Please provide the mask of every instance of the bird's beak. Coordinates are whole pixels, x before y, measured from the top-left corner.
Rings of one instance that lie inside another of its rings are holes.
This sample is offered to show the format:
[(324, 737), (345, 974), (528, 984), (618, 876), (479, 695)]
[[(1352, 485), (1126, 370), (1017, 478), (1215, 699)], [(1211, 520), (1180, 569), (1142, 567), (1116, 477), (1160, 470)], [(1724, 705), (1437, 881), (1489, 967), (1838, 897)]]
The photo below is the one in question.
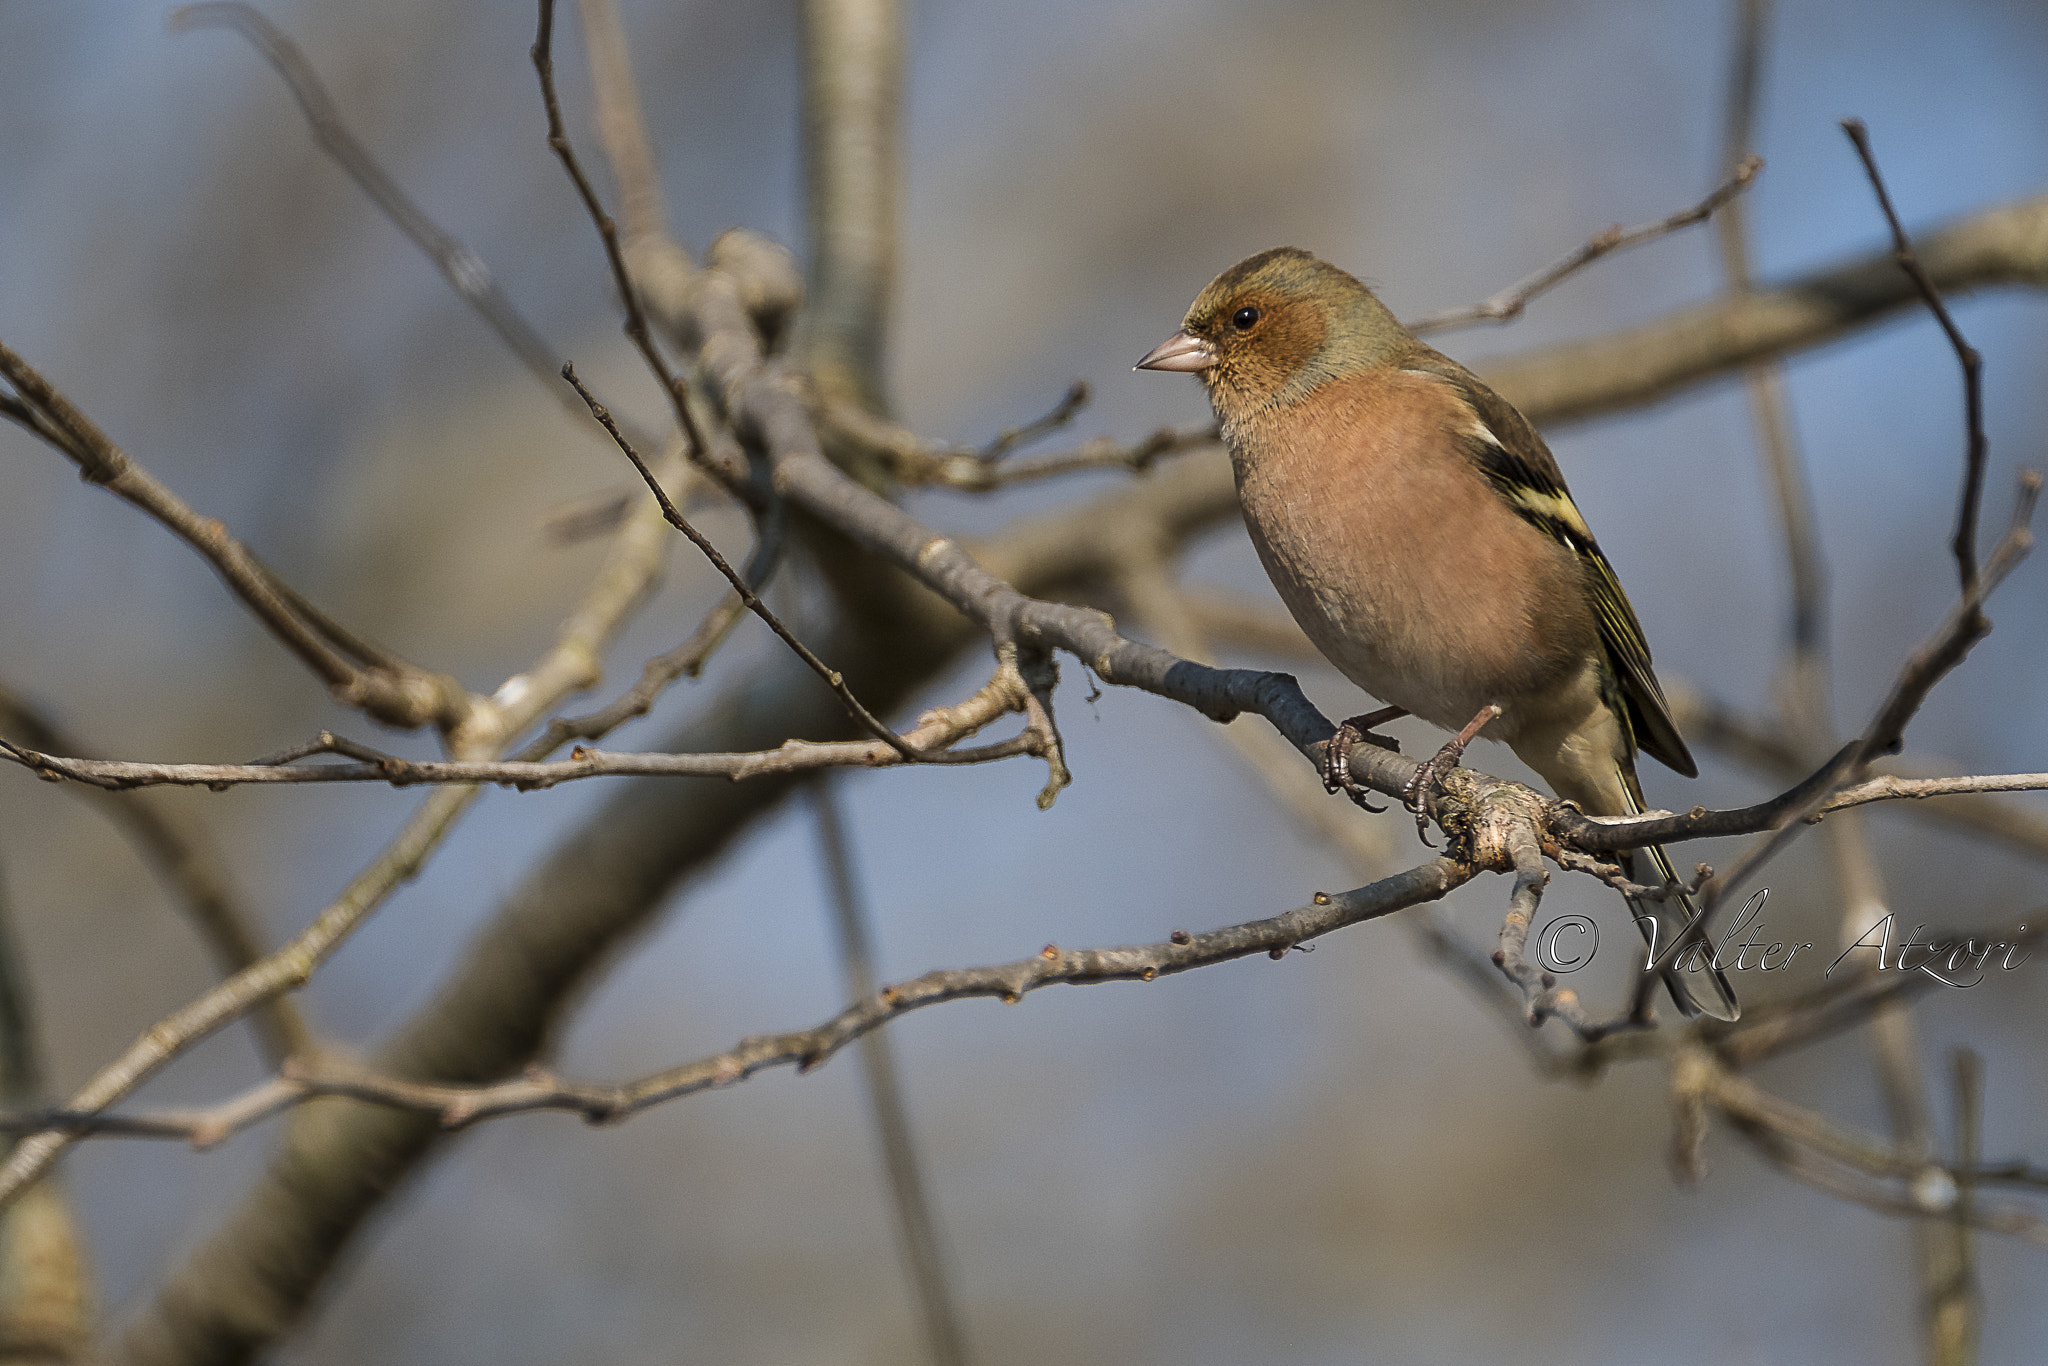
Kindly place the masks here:
[(1214, 366), (1218, 359), (1207, 343), (1185, 331), (1179, 331), (1150, 351), (1136, 365), (1134, 369), (1185, 372), (1198, 372)]

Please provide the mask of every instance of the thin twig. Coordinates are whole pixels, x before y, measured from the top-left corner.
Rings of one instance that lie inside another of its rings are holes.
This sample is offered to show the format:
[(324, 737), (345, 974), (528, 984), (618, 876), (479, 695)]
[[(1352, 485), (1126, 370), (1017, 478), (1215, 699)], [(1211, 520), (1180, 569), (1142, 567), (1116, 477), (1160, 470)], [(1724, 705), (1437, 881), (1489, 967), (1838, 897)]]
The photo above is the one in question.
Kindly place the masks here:
[(1025, 457), (1009, 456), (1015, 445), (1061, 414), (1059, 409), (1027, 427), (1007, 430), (985, 446), (933, 443), (843, 397), (818, 395), (815, 406), (825, 441), (835, 450), (846, 449), (882, 463), (892, 479), (904, 484), (936, 486), (970, 492), (988, 492), (1014, 485), (1087, 470), (1121, 470), (1144, 474), (1168, 456), (1214, 448), (1221, 442), (1214, 423), (1184, 428), (1161, 428), (1133, 443), (1098, 435), (1074, 448)]
[(300, 108), (317, 143), (404, 235), (432, 260), (451, 288), (485, 320), (512, 352), (579, 421), (588, 416), (558, 381), (559, 354), (526, 320), (497, 283), (487, 264), (467, 245), (438, 225), (392, 178), (347, 127), (317, 71), (295, 42), (254, 6), (235, 0), (209, 0), (172, 9), (167, 22), (173, 34), (209, 27), (226, 27), (242, 35), (281, 77)]
[[(397, 886), (415, 875), (480, 789), (467, 785), (434, 791), (408, 822), (404, 831), (310, 926), (279, 951), (233, 975), (192, 1002), (163, 1018), (70, 1097), (64, 1109), (89, 1114), (111, 1106), (208, 1036), (303, 982)], [(12, 1204), (79, 1136), (71, 1131), (42, 1129), (26, 1135), (0, 1167), (0, 1209)]]
[[(116, 797), (91, 784), (81, 790), (93, 794), (92, 803), (125, 836), (178, 903), (223, 972), (233, 973), (262, 958), (263, 948), (254, 913), (235, 892), (223, 862), (199, 829), (172, 808), (138, 794)], [(252, 1017), (259, 1047), (273, 1068), (289, 1057), (310, 1053), (314, 1045), (312, 1033), (294, 1001), (279, 998)], [(0, 735), (11, 735), (36, 746), (82, 756), (91, 752), (65, 733), (49, 718), (0, 683)]]
[[(1679, 729), (1693, 745), (1709, 747), (1751, 769), (1782, 779), (1802, 777), (1811, 767), (1800, 758), (1783, 722), (1750, 716), (1722, 702), (1701, 695), (1669, 675), (1662, 680)], [(2008, 798), (1960, 789), (1939, 794), (1952, 799), (1909, 808), (1914, 816), (1965, 833), (1994, 840), (2034, 858), (2048, 857), (2048, 813)], [(1919, 755), (1873, 762), (1883, 775), (1906, 781), (1961, 778), (1954, 765)]]
[[(24, 749), (0, 736), (0, 754), (50, 780), (68, 779), (111, 790), (160, 785), (205, 786), (218, 790), (240, 784), (381, 782), (396, 786), (494, 783), (530, 791), (593, 776), (717, 777), (734, 781), (841, 767), (886, 767), (906, 762), (900, 752), (879, 741), (786, 741), (775, 749), (727, 754), (617, 754), (580, 746), (569, 760), (551, 763), (535, 758), (454, 761), (410, 760), (323, 731), (315, 740), (244, 765), (153, 765), (66, 758)], [(1016, 650), (1004, 649), (991, 680), (964, 703), (930, 710), (920, 716), (908, 739), (924, 765), (958, 765), (990, 762), (1021, 754), (1041, 755), (1047, 742), (1034, 726), (1007, 740), (964, 750), (951, 747), (1007, 714), (1030, 711), (1032, 687), (1016, 663)], [(304, 764), (295, 760), (322, 753), (345, 753), (360, 760), (352, 764)], [(554, 730), (525, 752), (543, 755), (553, 748)], [(588, 729), (608, 728), (617, 722), (608, 715)]]
[(1030, 731), (1010, 739), (968, 750), (922, 749), (905, 756), (909, 741), (894, 747), (884, 740), (815, 742), (791, 739), (775, 749), (736, 753), (624, 753), (579, 747), (571, 758), (557, 761), (509, 760), (414, 760), (392, 755), (346, 764), (152, 764), (70, 758), (27, 750), (0, 737), (0, 755), (47, 779), (71, 779), (111, 791), (158, 786), (207, 787), (217, 791), (240, 785), (293, 785), (343, 783), (384, 783), (396, 787), (498, 784), (524, 791), (544, 790), (566, 782), (598, 777), (711, 777), (738, 780), (840, 767), (888, 767), (903, 763), (956, 765), (988, 762), (1023, 754), (1042, 754), (1043, 742)]
[[(631, 688), (597, 712), (551, 720), (545, 733), (517, 757), (537, 762), (567, 741), (597, 739), (628, 720), (646, 714), (665, 689), (680, 678), (697, 677), (710, 657), (748, 611), (744, 600), (736, 593), (729, 593), (708, 611), (688, 637), (674, 649), (644, 662), (641, 676)], [(759, 537), (741, 573), (757, 594), (765, 585), (782, 557), (784, 520), (774, 506), (755, 519)]]
[(2048, 787), (2048, 773), (1970, 776), (1912, 777), (1886, 774), (1839, 790), (1822, 805), (1821, 812), (1828, 813), (1876, 801), (1898, 798), (1923, 799), (1972, 794), (2042, 790)]
[[(1760, 1126), (1737, 1124), (1735, 1128), (1780, 1170), (1823, 1193), (1889, 1216), (1922, 1219), (1937, 1211), (1925, 1200), (1891, 1192), (1890, 1188), (1828, 1166)], [(2026, 1209), (1974, 1209), (1969, 1216), (1970, 1226), (2048, 1248), (2048, 1222)]]
[(413, 667), (386, 651), (369, 649), (358, 637), (342, 631), (289, 588), (218, 520), (200, 515), (125, 452), (22, 357), (0, 343), (0, 373), (15, 390), (15, 403), (38, 415), (31, 428), (79, 466), (84, 481), (101, 486), (150, 515), (204, 557), (252, 614), (344, 703), (390, 725), (408, 730), (430, 722), (447, 731), (466, 721), (477, 702), (453, 678)]
[(1508, 827), (1506, 836), (1515, 874), (1509, 904), (1492, 962), (1522, 995), (1525, 1021), (1533, 1028), (1554, 1017), (1564, 1022), (1587, 1044), (1620, 1032), (1654, 1027), (1648, 991), (1642, 989), (1644, 972), (1632, 979), (1630, 1000), (1621, 1014), (1603, 1019), (1592, 1016), (1574, 988), (1558, 984), (1557, 977), (1530, 962), (1525, 951), (1548, 877), (1542, 866), (1542, 851), (1530, 823), (1518, 822)]
[[(416, 874), (481, 789), (469, 784), (432, 793), (393, 840), (296, 939), (162, 1019), (71, 1096), (65, 1109), (84, 1113), (101, 1112), (219, 1029), (301, 985), (401, 883)], [(507, 679), (488, 699), (478, 699), (462, 725), (450, 735), (450, 748), (459, 755), (497, 752), (570, 693), (595, 683), (598, 660), (658, 576), (667, 535), (659, 521), (644, 511), (629, 519), (549, 649), (528, 669)], [(0, 1208), (12, 1203), (76, 1138), (68, 1132), (32, 1132), (0, 1169)]]
[[(447, 761), (406, 758), (325, 733), (320, 738), (244, 764), (157, 763), (98, 759), (45, 752), (0, 738), (0, 755), (48, 779), (73, 781), (112, 791), (151, 787), (382, 783), (400, 787), (481, 782), (534, 791), (589, 777), (645, 776), (745, 778), (839, 766), (887, 766), (906, 761), (899, 749), (878, 750), (872, 741), (788, 742), (774, 750), (731, 753), (616, 752), (582, 747), (571, 760), (552, 761), (533, 759)], [(1680, 818), (1656, 811), (1632, 818), (1561, 818), (1575, 842), (1592, 849), (1635, 848), (1642, 843), (1751, 834), (1774, 828), (1811, 788), (1804, 784), (1777, 798), (1747, 807), (1698, 811)], [(1816, 816), (1882, 801), (1931, 799), (1970, 794), (2048, 790), (2048, 773), (1915, 778), (1886, 775), (1840, 789), (1817, 808)], [(1599, 878), (1632, 896), (1654, 899), (1671, 894), (1671, 889), (1629, 882), (1615, 867), (1560, 844), (1552, 857), (1563, 867)], [(587, 729), (605, 731), (645, 709), (615, 707), (564, 723), (562, 733), (549, 736), (543, 752)], [(981, 762), (998, 755), (992, 750), (975, 751), (971, 761), (958, 752), (925, 750), (913, 762), (926, 763)], [(296, 761), (322, 753), (353, 755), (356, 764), (308, 764)], [(1020, 738), (999, 748), (1005, 753), (1033, 752)]]
[[(1805, 466), (1790, 416), (1782, 363), (1775, 359), (1745, 371), (1745, 385), (1786, 548), (1790, 583), (1790, 628), (1785, 660), (1784, 709), (1807, 765), (1823, 762), (1839, 741), (1832, 705), (1833, 687), (1826, 618), (1826, 578)], [(1919, 1065), (1918, 1029), (1905, 1001), (1872, 1014), (1867, 1035), (1894, 1137), (1903, 1147), (1918, 1151), (1930, 1147), (1929, 1111)], [(1884, 878), (1861, 813), (1847, 813), (1826, 823), (1821, 836), (1837, 886), (1839, 944), (1853, 943), (1887, 905)], [(1772, 8), (1770, 0), (1739, 0), (1740, 26), (1737, 55), (1730, 84), (1726, 152), (1731, 158), (1750, 147)], [(1930, 1308), (1951, 1276), (1947, 1268), (1956, 1253), (1954, 1231), (1922, 1220), (1913, 1230), (1924, 1324), (1933, 1329)], [(1746, 292), (1752, 285), (1745, 206), (1737, 203), (1719, 220), (1724, 260), (1732, 289)]]
[(992, 463), (999, 461), (1011, 452), (1069, 424), (1077, 413), (1091, 401), (1092, 388), (1085, 380), (1075, 379), (1051, 410), (1026, 424), (1004, 429), (980, 450), (982, 460)]
[(1544, 847), (1543, 852), (1563, 869), (1588, 875), (1620, 892), (1623, 896), (1636, 901), (1661, 901), (1680, 896), (1695, 896), (1706, 877), (1711, 876), (1711, 868), (1704, 864), (1698, 866), (1702, 870), (1692, 884), (1677, 882), (1652, 886), (1635, 882), (1617, 865), (1562, 846)]
[(1438, 858), (1356, 890), (1317, 897), (1312, 903), (1263, 919), (1150, 944), (1100, 949), (1062, 949), (1052, 944), (1022, 961), (972, 968), (935, 970), (854, 1001), (827, 1022), (791, 1033), (750, 1036), (725, 1052), (623, 1083), (578, 1083), (535, 1068), (517, 1080), (474, 1086), (418, 1082), (325, 1061), (288, 1067), (284, 1074), (212, 1109), (106, 1115), (96, 1106), (73, 1104), (59, 1110), (0, 1114), (0, 1130), (54, 1132), (73, 1138), (97, 1135), (181, 1139), (210, 1145), (316, 1095), (342, 1095), (400, 1109), (434, 1113), (450, 1128), (516, 1113), (550, 1110), (575, 1112), (594, 1123), (613, 1123), (674, 1099), (744, 1081), (764, 1069), (787, 1066), (813, 1071), (849, 1044), (911, 1010), (962, 999), (995, 999), (1011, 1005), (1045, 986), (1126, 981), (1144, 982), (1263, 953), (1281, 960), (1300, 943), (1446, 895), (1475, 875), (1472, 869), (1447, 858)]
[[(1853, 973), (1846, 962), (1825, 975), (1824, 985), (1802, 996), (1768, 1002), (1746, 1012), (1740, 1024), (1697, 1025), (1712, 1043), (1715, 1054), (1733, 1068), (1746, 1069), (1863, 1024), (1875, 1015), (1946, 982), (1922, 963), (1909, 970), (1897, 969), (1895, 957), (1886, 970), (1869, 963)], [(1982, 945), (1987, 961), (1995, 948), (2006, 951), (1997, 958), (2002, 967), (2008, 954), (2023, 953), (2014, 966), (2026, 962), (2048, 936), (2048, 907), (2036, 907), (2012, 923), (1986, 930), (1954, 933), (1948, 941), (1954, 944)]]
[(1807, 820), (1821, 812), (1831, 796), (1877, 754), (1896, 747), (1901, 732), (1936, 683), (1960, 661), (1983, 632), (1978, 610), (1983, 600), (2028, 553), (2032, 539), (2028, 527), (2040, 482), (2039, 476), (2024, 471), (2012, 526), (1987, 564), (1974, 590), (1968, 593), (1929, 640), (1908, 658), (1886, 699), (1861, 737), (1793, 788), (1770, 801), (1736, 811), (1593, 818), (1562, 807), (1551, 814), (1553, 829), (1586, 851), (1636, 847), (1710, 835), (1754, 831), (1756, 817), (1775, 811), (1773, 833), (1748, 851), (1731, 871), (1710, 881), (1707, 894), (1714, 900), (1729, 887), (1739, 886), (1788, 841)]
[(538, 31), (530, 53), (541, 87), (547, 123), (547, 143), (562, 163), (599, 234), (625, 311), (624, 331), (668, 394), (687, 444), (687, 455), (752, 506), (759, 498), (748, 486), (744, 471), (716, 459), (696, 416), (686, 380), (669, 366), (654, 340), (624, 256), (617, 224), (605, 211), (576, 156), (568, 137), (555, 84), (552, 59), (553, 0), (539, 0)]
[(1994, 1184), (2013, 1185), (2048, 1190), (2048, 1167), (2042, 1167), (2021, 1159), (2005, 1162), (1958, 1168), (1958, 1177), (1977, 1185)]
[[(1773, 360), (1746, 368), (1744, 378), (1759, 445), (1774, 496), (1790, 574), (1792, 671), (1795, 692), (1805, 700), (1809, 725), (1825, 718), (1827, 689), (1823, 678), (1812, 676), (1826, 668), (1823, 657), (1826, 581), (1804, 465), (1790, 418), (1781, 365)], [(1732, 169), (1752, 154), (1771, 6), (1770, 0), (1737, 0), (1740, 21), (1729, 83), (1724, 128), (1723, 167)], [(1746, 200), (1736, 199), (1715, 220), (1724, 269), (1732, 292), (1747, 296), (1754, 288)]]
[[(600, 660), (625, 623), (648, 600), (661, 577), (674, 538), (653, 498), (637, 498), (612, 540), (603, 565), (587, 587), (577, 607), (562, 624), (552, 647), (535, 666), (506, 680), (491, 696), (492, 726), (473, 737), (471, 747), (458, 750), (457, 757), (497, 758), (513, 740), (570, 695), (595, 686), (602, 679)], [(655, 473), (665, 487), (685, 477), (689, 471), (676, 438)], [(530, 745), (518, 757), (538, 761), (553, 751)]]
[[(1771, 17), (1771, 0), (1736, 0), (1738, 19), (1736, 42), (1724, 106), (1721, 170), (1726, 176), (1755, 154), (1755, 131), (1763, 81), (1762, 74)], [(1737, 265), (1739, 278), (1730, 282), (1738, 289), (1748, 288), (1748, 265), (1746, 251)]]
[[(1636, 408), (1775, 356), (1790, 356), (1866, 328), (1886, 316), (1921, 300), (1888, 251), (1849, 258), (1745, 294), (1729, 294), (1672, 310), (1636, 326), (1530, 349), (1481, 366), (1482, 378), (1541, 428)], [(2036, 291), (2048, 285), (2048, 194), (1975, 212), (1919, 234), (1915, 249), (1936, 285), (1951, 294), (2007, 283)]]
[(724, 577), (747, 608), (760, 618), (785, 644), (833, 690), (854, 718), (908, 761), (916, 762), (920, 755), (858, 700), (839, 672), (826, 665), (788, 629), (716, 547), (684, 518), (641, 456), (620, 430), (607, 407), (598, 401), (576, 375), (573, 364), (564, 363), (561, 374), (588, 406), (591, 414), (612, 437), (652, 491), (667, 522), (692, 542)]
[(1894, 257), (1939, 323), (1958, 359), (1964, 379), (1966, 439), (1964, 477), (1952, 547), (1964, 594), (1974, 591), (1978, 576), (1976, 538), (1988, 449), (1982, 402), (1982, 356), (1963, 336), (1915, 250), (1894, 207), (1873, 153), (1866, 125), (1858, 118), (1844, 119), (1841, 125), (1857, 150), (1894, 239)]
[(1605, 255), (1651, 241), (1700, 222), (1747, 187), (1762, 169), (1762, 158), (1749, 155), (1734, 167), (1729, 177), (1702, 201), (1661, 219), (1629, 229), (1617, 224), (1594, 235), (1569, 255), (1476, 304), (1429, 314), (1403, 324), (1413, 334), (1425, 335), (1486, 322), (1508, 322), (1522, 314), (1529, 302)]
[(1898, 752), (1906, 726), (1939, 681), (1955, 668), (1991, 628), (1981, 609), (1985, 599), (2026, 556), (2033, 545), (2029, 526), (2041, 483), (2040, 476), (2028, 470), (2020, 478), (2012, 527), (1996, 548), (1988, 564), (1935, 635), (1909, 657), (1889, 693), (1860, 737), (1826, 766), (1828, 792), (1819, 793), (1791, 810), (1780, 827), (1760, 840), (1738, 860), (1725, 879), (1711, 881), (1703, 900), (1708, 917), (1730, 888), (1741, 886), (1774, 855), (1798, 836), (1807, 817), (1818, 813), (1832, 789), (1843, 781), (1860, 777), (1869, 761), (1879, 754)]

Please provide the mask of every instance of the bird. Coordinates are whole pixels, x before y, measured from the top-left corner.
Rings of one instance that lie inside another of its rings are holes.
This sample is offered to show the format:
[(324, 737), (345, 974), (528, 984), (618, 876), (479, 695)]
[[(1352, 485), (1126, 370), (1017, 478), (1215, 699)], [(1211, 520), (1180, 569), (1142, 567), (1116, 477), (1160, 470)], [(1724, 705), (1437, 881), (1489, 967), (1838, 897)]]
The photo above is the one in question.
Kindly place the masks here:
[[(1646, 753), (1688, 778), (1698, 769), (1669, 711), (1641, 625), (1614, 571), (1572, 499), (1555, 458), (1528, 419), (1469, 370), (1413, 336), (1363, 282), (1300, 247), (1265, 250), (1225, 270), (1199, 293), (1177, 332), (1140, 359), (1136, 369), (1194, 373), (1206, 390), (1228, 449), (1249, 538), (1280, 597), (1311, 642), (1350, 681), (1387, 706), (1344, 723), (1326, 749), (1325, 781), (1351, 790), (1346, 757), (1358, 739), (1394, 747), (1372, 727), (1408, 714), (1458, 734), (1403, 794), (1422, 820), (1431, 788), (1474, 736), (1503, 742), (1556, 793), (1591, 815), (1636, 815), (1646, 808), (1635, 764)], [(1738, 1018), (1740, 1008), (1725, 976), (1703, 950), (1697, 909), (1659, 846), (1644, 849), (1668, 895), (1630, 903), (1676, 1006), (1688, 1017)], [(1634, 858), (1620, 855), (1622, 872), (1636, 882)]]

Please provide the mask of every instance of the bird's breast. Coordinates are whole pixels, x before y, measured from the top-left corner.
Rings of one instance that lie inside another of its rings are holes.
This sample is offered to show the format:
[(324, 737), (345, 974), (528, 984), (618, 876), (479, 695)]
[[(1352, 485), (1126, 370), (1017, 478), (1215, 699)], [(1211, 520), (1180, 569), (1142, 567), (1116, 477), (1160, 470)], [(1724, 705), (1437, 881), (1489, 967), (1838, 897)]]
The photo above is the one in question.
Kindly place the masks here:
[(1459, 727), (1490, 701), (1509, 709), (1497, 730), (1509, 739), (1544, 691), (1582, 665), (1597, 642), (1576, 556), (1513, 512), (1462, 450), (1459, 433), (1474, 418), (1446, 384), (1430, 376), (1388, 369), (1326, 384), (1298, 403), (1235, 423), (1227, 431), (1247, 528), (1267, 573), (1300, 627), (1342, 673), (1379, 699), (1449, 728)]

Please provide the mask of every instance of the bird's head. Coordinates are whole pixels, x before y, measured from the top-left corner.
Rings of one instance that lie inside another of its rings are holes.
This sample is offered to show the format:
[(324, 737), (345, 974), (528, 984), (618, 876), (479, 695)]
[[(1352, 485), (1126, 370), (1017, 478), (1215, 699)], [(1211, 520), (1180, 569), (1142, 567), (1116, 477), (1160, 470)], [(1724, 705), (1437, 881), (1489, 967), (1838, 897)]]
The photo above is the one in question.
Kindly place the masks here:
[(1259, 253), (1226, 270), (1201, 291), (1183, 319), (1182, 330), (1148, 353), (1135, 368), (1195, 373), (1205, 385), (1218, 415), (1226, 424), (1267, 407), (1284, 406), (1308, 394), (1324, 382), (1392, 359), (1411, 338), (1369, 289), (1351, 275), (1299, 248), (1283, 247)]

